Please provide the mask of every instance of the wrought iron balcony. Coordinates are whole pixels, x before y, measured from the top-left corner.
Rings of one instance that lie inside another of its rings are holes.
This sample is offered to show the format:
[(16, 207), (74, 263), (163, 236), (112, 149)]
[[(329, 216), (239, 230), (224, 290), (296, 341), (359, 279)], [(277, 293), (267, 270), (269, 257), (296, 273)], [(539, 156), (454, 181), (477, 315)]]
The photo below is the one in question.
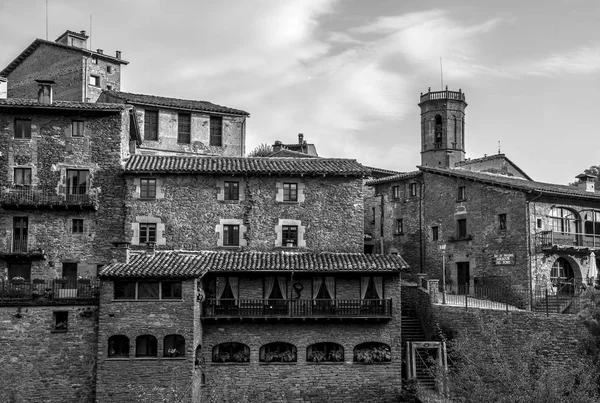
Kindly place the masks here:
[(8, 281), (0, 280), (0, 306), (39, 305), (62, 305), (85, 304), (98, 304), (99, 298), (99, 281), (90, 279), (71, 280), (57, 279), (46, 280), (42, 279), (26, 280), (14, 280)]
[(309, 318), (357, 318), (389, 319), (392, 315), (392, 299), (338, 299), (334, 300), (328, 299), (294, 300), (272, 299), (268, 300), (262, 299), (208, 299), (203, 302), (202, 318), (234, 318), (241, 319), (248, 318), (252, 319), (259, 318), (298, 318), (302, 319)]
[(587, 249), (585, 248), (594, 249), (600, 249), (600, 235), (570, 232), (571, 233), (563, 232), (558, 232), (550, 230), (546, 231), (542, 231), (536, 234), (537, 243), (542, 249), (551, 248), (564, 248)]
[(0, 187), (0, 203), (4, 207), (22, 208), (57, 207), (62, 207), (67, 208), (71, 206), (77, 206), (83, 208), (88, 208), (97, 209), (97, 204), (98, 200), (96, 192), (91, 189), (79, 188), (67, 189), (67, 191), (62, 193), (58, 192), (56, 187), (40, 186), (33, 186), (12, 185)]

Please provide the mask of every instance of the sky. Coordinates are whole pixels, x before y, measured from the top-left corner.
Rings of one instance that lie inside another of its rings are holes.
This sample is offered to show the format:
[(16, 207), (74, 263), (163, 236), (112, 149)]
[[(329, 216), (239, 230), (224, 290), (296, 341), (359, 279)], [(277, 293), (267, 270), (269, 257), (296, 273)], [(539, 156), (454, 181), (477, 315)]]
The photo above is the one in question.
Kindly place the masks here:
[[(123, 69), (121, 91), (208, 101), (249, 112), (246, 147), (248, 151), (262, 143), (295, 143), (299, 132), (324, 157), (353, 158), (366, 165), (400, 171), (410, 171), (420, 164), (420, 92), (440, 90), (443, 86), (466, 93), (466, 135), (467, 159), (498, 153), (498, 149), (536, 181), (566, 184), (587, 167), (600, 164), (600, 27), (600, 0), (456, 0), (450, 1), (350, 0), (104, 0), (48, 0), (48, 39), (54, 40), (66, 30), (91, 32), (91, 46), (112, 54), (119, 49), (130, 64)], [(0, 5), (0, 69), (7, 65), (36, 38), (46, 39), (46, 0), (1, 0)]]

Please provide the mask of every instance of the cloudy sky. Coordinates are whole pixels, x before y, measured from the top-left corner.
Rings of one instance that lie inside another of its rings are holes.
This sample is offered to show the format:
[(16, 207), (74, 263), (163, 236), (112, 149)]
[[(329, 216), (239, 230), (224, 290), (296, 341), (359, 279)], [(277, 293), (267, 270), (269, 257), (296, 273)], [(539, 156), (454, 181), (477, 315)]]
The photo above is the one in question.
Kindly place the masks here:
[[(92, 14), (92, 46), (111, 54), (119, 48), (130, 63), (123, 71), (122, 91), (126, 91), (208, 101), (249, 111), (247, 150), (261, 143), (294, 142), (301, 131), (322, 156), (355, 158), (367, 165), (403, 171), (412, 170), (420, 163), (419, 93), (440, 89), (440, 56), (443, 61), (444, 84), (453, 90), (463, 89), (467, 96), (466, 131), (467, 157), (474, 158), (499, 152), (498, 148), (536, 180), (566, 184), (590, 165), (600, 164), (600, 28), (600, 0), (407, 1), (393, 0), (142, 0), (132, 1), (49, 0), (49, 40), (53, 40), (66, 30), (90, 30), (90, 18)], [(46, 0), (4, 0), (0, 2), (0, 69), (5, 66), (36, 38), (46, 38)]]

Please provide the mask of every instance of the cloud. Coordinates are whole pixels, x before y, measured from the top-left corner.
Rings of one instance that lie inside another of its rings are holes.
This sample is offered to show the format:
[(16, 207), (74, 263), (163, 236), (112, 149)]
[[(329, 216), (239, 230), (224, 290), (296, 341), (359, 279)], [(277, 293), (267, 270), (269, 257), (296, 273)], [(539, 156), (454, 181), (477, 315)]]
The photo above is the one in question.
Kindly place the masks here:
[(554, 76), (570, 74), (588, 74), (600, 71), (600, 46), (593, 47), (583, 46), (572, 51), (561, 54), (554, 54), (535, 61), (531, 61), (524, 63), (519, 68), (524, 74), (538, 76)]

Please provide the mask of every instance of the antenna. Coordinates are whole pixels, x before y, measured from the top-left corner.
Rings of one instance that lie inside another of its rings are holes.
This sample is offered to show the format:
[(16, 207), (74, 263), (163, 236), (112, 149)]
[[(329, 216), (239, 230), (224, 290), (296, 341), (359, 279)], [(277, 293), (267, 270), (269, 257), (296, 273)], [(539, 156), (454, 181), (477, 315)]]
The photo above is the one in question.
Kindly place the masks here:
[(89, 37), (90, 41), (89, 50), (91, 50), (93, 49), (92, 44), (92, 16), (90, 13), (90, 27), (89, 29), (90, 33)]
[(501, 148), (500, 141), (498, 141), (498, 154), (501, 154)]
[(48, 0), (46, 0), (46, 40), (48, 40)]
[(440, 57), (440, 68), (441, 84), (441, 90), (445, 89), (444, 88), (443, 81), (443, 72), (442, 61), (442, 57)]

